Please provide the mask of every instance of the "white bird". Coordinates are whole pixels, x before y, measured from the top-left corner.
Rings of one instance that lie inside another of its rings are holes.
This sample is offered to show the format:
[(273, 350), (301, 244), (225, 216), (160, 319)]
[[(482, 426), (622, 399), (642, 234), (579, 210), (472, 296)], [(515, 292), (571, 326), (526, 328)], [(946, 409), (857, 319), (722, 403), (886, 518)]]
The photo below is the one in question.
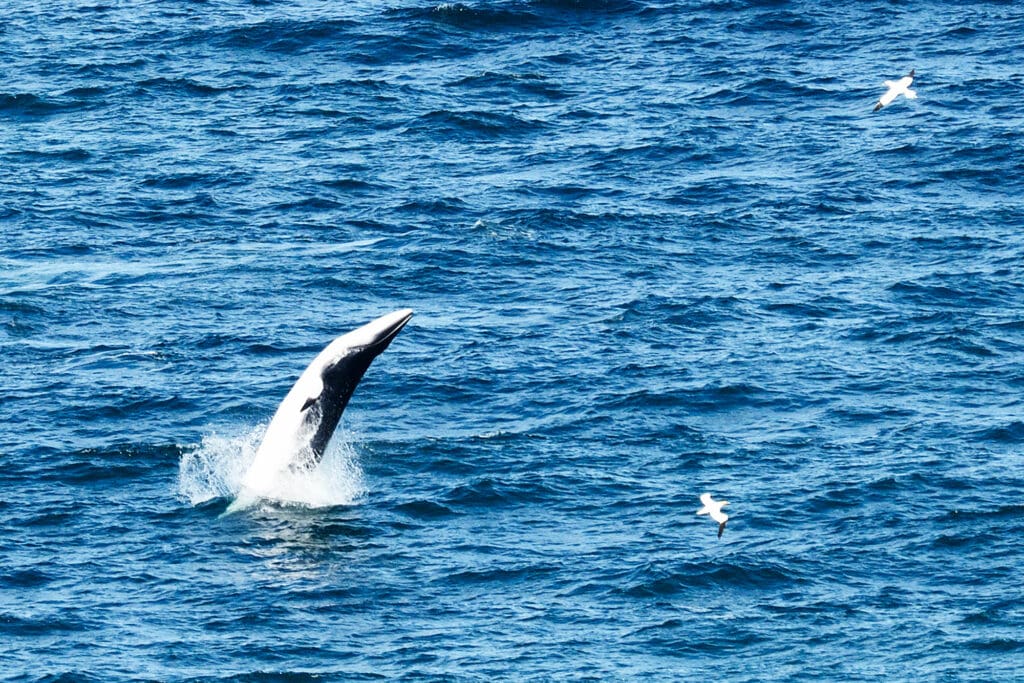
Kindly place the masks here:
[(729, 504), (728, 501), (714, 501), (710, 493), (704, 493), (699, 497), (704, 506), (696, 512), (698, 515), (709, 514), (712, 519), (719, 523), (718, 534), (718, 538), (721, 538), (723, 532), (729, 517), (722, 511), (722, 507)]
[(889, 104), (901, 94), (910, 99), (915, 99), (917, 96), (916, 92), (908, 88), (914, 80), (915, 70), (912, 69), (906, 76), (895, 82), (886, 80), (884, 84), (888, 89), (880, 98), (875, 106), (874, 110), (876, 112), (884, 106)]

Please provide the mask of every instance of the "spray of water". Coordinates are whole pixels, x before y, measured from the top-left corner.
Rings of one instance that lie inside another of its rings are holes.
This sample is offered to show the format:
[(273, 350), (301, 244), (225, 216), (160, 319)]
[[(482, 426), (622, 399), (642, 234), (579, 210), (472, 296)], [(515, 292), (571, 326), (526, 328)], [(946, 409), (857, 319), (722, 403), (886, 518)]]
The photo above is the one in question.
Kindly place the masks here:
[[(200, 445), (182, 455), (179, 465), (178, 493), (194, 506), (216, 498), (235, 498), (239, 492), (244, 477), (254, 459), (266, 429), (265, 423), (234, 435), (211, 434), (204, 437)], [(263, 498), (273, 502), (311, 507), (323, 507), (354, 504), (364, 491), (362, 471), (358, 464), (355, 451), (339, 430), (318, 465), (307, 468), (285, 469)]]

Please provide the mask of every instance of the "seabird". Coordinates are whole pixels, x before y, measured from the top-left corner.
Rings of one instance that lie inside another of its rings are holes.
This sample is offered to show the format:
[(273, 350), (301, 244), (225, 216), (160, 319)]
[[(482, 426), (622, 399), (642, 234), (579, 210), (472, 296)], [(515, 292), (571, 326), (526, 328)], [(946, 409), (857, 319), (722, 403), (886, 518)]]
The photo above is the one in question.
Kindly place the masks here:
[(699, 497), (704, 506), (696, 512), (698, 515), (707, 514), (715, 521), (719, 523), (718, 534), (719, 539), (722, 535), (729, 517), (722, 511), (722, 507), (729, 504), (728, 501), (714, 501), (710, 493), (704, 493)]
[(916, 92), (909, 89), (915, 75), (915, 70), (912, 69), (906, 76), (895, 82), (886, 80), (884, 84), (888, 89), (880, 98), (872, 111), (876, 112), (884, 106), (889, 104), (902, 93), (907, 99), (913, 99), (917, 97)]

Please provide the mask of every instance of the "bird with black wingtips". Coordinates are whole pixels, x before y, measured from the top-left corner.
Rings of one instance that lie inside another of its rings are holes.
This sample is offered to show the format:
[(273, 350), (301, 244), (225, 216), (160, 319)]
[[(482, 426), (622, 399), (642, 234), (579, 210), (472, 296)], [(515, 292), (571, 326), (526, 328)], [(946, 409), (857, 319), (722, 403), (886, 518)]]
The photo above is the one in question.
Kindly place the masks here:
[(913, 68), (906, 76), (895, 82), (886, 80), (884, 84), (888, 89), (880, 98), (872, 111), (876, 112), (893, 101), (901, 94), (910, 99), (916, 99), (917, 93), (909, 88), (914, 79), (915, 71)]
[(708, 514), (713, 520), (719, 524), (718, 531), (718, 538), (721, 538), (729, 517), (722, 511), (722, 507), (729, 504), (728, 501), (715, 501), (710, 493), (704, 493), (699, 497), (704, 506), (697, 511), (698, 515)]

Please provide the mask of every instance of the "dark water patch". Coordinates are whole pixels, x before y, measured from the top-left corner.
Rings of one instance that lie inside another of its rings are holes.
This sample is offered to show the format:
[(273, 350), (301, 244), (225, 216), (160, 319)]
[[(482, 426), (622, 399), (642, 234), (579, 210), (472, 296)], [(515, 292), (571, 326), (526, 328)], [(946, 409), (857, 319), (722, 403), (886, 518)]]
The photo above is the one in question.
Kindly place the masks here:
[(936, 175), (944, 180), (965, 181), (973, 181), (985, 187), (996, 188), (1006, 183), (1006, 179), (1001, 170), (997, 167), (986, 168), (970, 167), (960, 165), (954, 168), (941, 169), (935, 170)]
[(772, 32), (795, 32), (800, 33), (813, 30), (817, 27), (813, 19), (813, 13), (805, 12), (798, 12), (782, 9), (774, 9), (773, 11), (761, 13), (752, 17), (749, 23), (744, 25), (745, 30), (753, 33)]
[(60, 528), (66, 526), (75, 519), (77, 510), (69, 510), (56, 512), (52, 511), (33, 512), (22, 519), (21, 523), (28, 527), (41, 527), (39, 528), (52, 527)]
[(436, 519), (450, 516), (458, 514), (454, 510), (442, 504), (428, 500), (421, 500), (397, 505), (395, 510), (401, 513), (417, 519)]
[(443, 498), (443, 505), (449, 509), (511, 506), (519, 507), (537, 503), (544, 500), (557, 499), (560, 490), (547, 478), (536, 476), (528, 476), (517, 480), (509, 481), (488, 477), (479, 478), (471, 482), (454, 487)]
[(977, 28), (970, 26), (961, 26), (945, 32), (945, 37), (956, 38), (973, 38), (978, 32)]
[(1024, 651), (1024, 640), (1009, 638), (994, 638), (992, 639), (974, 639), (967, 642), (966, 645), (969, 649), (984, 652), (991, 652), (1006, 653)]
[(487, 71), (480, 74), (464, 77), (451, 83), (452, 87), (462, 88), (480, 93), (493, 93), (507, 98), (509, 93), (517, 93), (532, 97), (536, 96), (548, 101), (558, 101), (566, 99), (571, 96), (565, 88), (542, 73), (511, 73)]
[(825, 489), (822, 493), (812, 496), (808, 502), (808, 511), (823, 513), (833, 511), (856, 509), (864, 506), (866, 492), (861, 484), (841, 484), (837, 482), (829, 482), (818, 488)]
[(153, 475), (155, 471), (164, 470), (169, 467), (175, 467), (182, 454), (181, 448), (175, 445), (152, 446), (124, 445), (102, 449), (86, 449), (70, 454), (68, 461), (60, 469), (58, 475), (61, 481), (70, 484), (100, 484), (111, 481), (129, 481)]
[(0, 586), (7, 588), (35, 588), (51, 583), (54, 579), (54, 577), (39, 569), (34, 569), (13, 570), (0, 574)]
[(547, 125), (539, 121), (526, 120), (510, 113), (482, 111), (460, 111), (438, 110), (419, 117), (415, 123), (406, 128), (406, 132), (443, 139), (448, 138), (458, 141), (465, 141), (467, 136), (471, 139), (492, 139), (516, 137), (541, 131)]
[(36, 617), (22, 616), (9, 612), (0, 612), (0, 633), (16, 638), (24, 638), (44, 636), (56, 636), (85, 631), (93, 627), (88, 621), (80, 619), (71, 614), (55, 615), (48, 617)]
[(416, 21), (426, 21), (460, 30), (485, 33), (515, 31), (526, 31), (543, 27), (545, 23), (540, 15), (523, 2), (514, 2), (501, 6), (480, 5), (457, 2), (444, 2), (432, 7), (400, 10), (396, 9), (389, 10), (386, 14), (391, 20)]
[(45, 97), (29, 93), (0, 93), (0, 116), (15, 118), (35, 119), (82, 110), (87, 107), (87, 103), (75, 98)]
[(428, 16), (410, 21), (403, 9), (386, 9), (383, 16), (387, 22), (380, 32), (360, 33), (347, 48), (346, 58), (351, 62), (368, 66), (374, 66), (412, 64), (417, 65), (435, 60), (438, 54), (444, 54), (447, 59), (458, 60), (477, 54), (480, 49), (473, 40), (465, 40), (460, 31), (453, 31), (447, 26)]
[(210, 31), (190, 37), (190, 42), (200, 39), (208, 42), (214, 46), (229, 50), (255, 50), (288, 55), (298, 55), (315, 48), (323, 48), (332, 44), (343, 45), (360, 25), (354, 21), (339, 19), (317, 19), (308, 21), (288, 19), (277, 19), (241, 26), (232, 27), (222, 31)]
[(97, 98), (101, 97), (106, 98), (110, 96), (114, 92), (112, 88), (108, 86), (99, 86), (93, 85), (73, 88), (62, 93), (65, 97), (84, 98)]
[[(172, 173), (174, 172), (145, 177), (141, 183), (142, 187), (169, 190), (181, 190), (208, 189), (238, 185), (246, 185), (250, 178), (244, 173), (200, 172)], [(211, 201), (201, 201), (202, 205), (209, 207), (216, 204)], [(200, 195), (195, 199), (202, 200)]]
[(780, 97), (793, 97), (805, 100), (816, 97), (821, 98), (834, 96), (831, 91), (813, 86), (807, 83), (795, 82), (787, 79), (772, 77), (762, 77), (736, 87), (740, 91), (750, 93), (757, 93), (768, 99), (776, 99)]
[(996, 426), (977, 431), (972, 434), (975, 441), (1000, 443), (1007, 444), (1015, 444), (1024, 443), (1024, 422), (1018, 421), (1013, 421), (1005, 425)]
[(728, 383), (724, 384), (710, 384), (698, 387), (660, 391), (643, 390), (621, 393), (616, 397), (609, 397), (607, 406), (618, 408), (631, 407), (640, 408), (677, 408), (684, 409), (691, 413), (699, 413), (703, 414), (749, 407), (758, 407), (781, 406), (788, 404), (788, 398), (753, 384), (741, 383)]
[(1024, 516), (1024, 505), (1004, 505), (991, 510), (986, 511), (974, 510), (955, 510), (948, 512), (943, 519), (959, 522), (986, 520), (1005, 518), (1015, 518)]
[(906, 301), (920, 305), (943, 306), (953, 308), (962, 308), (971, 306), (979, 302), (976, 298), (959, 289), (950, 286), (938, 284), (927, 284), (920, 282), (898, 282), (888, 287), (889, 291)]
[(965, 552), (970, 551), (985, 551), (998, 541), (999, 536), (984, 529), (980, 529), (961, 533), (943, 533), (936, 536), (931, 543), (932, 549), (939, 551)]
[(89, 161), (94, 156), (89, 151), (81, 148), (74, 147), (63, 149), (51, 149), (29, 150), (8, 153), (6, 157), (12, 161), (21, 162), (31, 162), (36, 161), (53, 163), (68, 162), (82, 162)]
[[(297, 670), (290, 670), (285, 667), (272, 667), (272, 671), (257, 671), (227, 675), (214, 678), (202, 678), (186, 679), (192, 682), (197, 683), (208, 680), (221, 681), (225, 683), (322, 683), (322, 681), (331, 679), (330, 675)], [(370, 673), (357, 672), (344, 674), (347, 680), (384, 680), (388, 677)]]
[(995, 602), (980, 610), (975, 610), (965, 616), (960, 620), (962, 623), (976, 625), (996, 625), (1004, 622), (1008, 619), (1015, 618), (1021, 611), (1020, 605), (1017, 601), (1011, 600), (1004, 600)]
[(769, 312), (782, 314), (799, 318), (822, 319), (831, 318), (842, 311), (846, 302), (838, 301), (831, 297), (825, 297), (815, 302), (795, 303), (771, 303), (765, 304), (764, 309)]
[(239, 90), (242, 86), (232, 85), (211, 85), (188, 78), (176, 78), (158, 77), (139, 81), (135, 84), (137, 91), (136, 96), (151, 95), (173, 95), (185, 97), (211, 97), (233, 92)]
[(320, 181), (319, 185), (325, 188), (336, 191), (340, 194), (345, 195), (374, 196), (391, 191), (392, 187), (383, 183), (366, 179), (353, 177), (340, 177), (335, 179)]
[[(317, 107), (295, 110), (296, 115), (332, 119), (352, 116), (349, 113), (333, 109)], [(356, 116), (352, 121), (361, 123), (366, 122), (366, 120)]]
[(345, 208), (344, 205), (332, 199), (318, 196), (311, 196), (278, 204), (275, 208), (284, 212), (306, 212), (310, 211), (314, 212), (331, 211)]
[(611, 591), (633, 598), (663, 598), (712, 587), (720, 590), (737, 589), (780, 589), (803, 583), (804, 579), (779, 565), (757, 563), (710, 562), (706, 563), (688, 563), (674, 571), (655, 564), (650, 564), (634, 571)]
[(35, 683), (103, 683), (107, 678), (94, 675), (76, 668), (71, 670), (60, 673), (53, 673), (39, 676), (31, 679)]
[(31, 317), (43, 316), (47, 313), (47, 309), (23, 299), (16, 299), (12, 295), (4, 294), (0, 296), (0, 312), (9, 314), (20, 315)]
[(174, 395), (146, 395), (140, 392), (128, 391), (114, 395), (107, 390), (103, 396), (98, 396), (91, 405), (77, 408), (69, 412), (85, 423), (97, 422), (101, 423), (106, 420), (138, 419), (139, 415), (144, 415), (165, 410), (177, 411), (193, 407), (191, 400)]
[(569, 11), (596, 17), (606, 16), (639, 14), (650, 7), (644, 3), (633, 0), (526, 0), (529, 6), (557, 12)]
[[(697, 330), (706, 329), (712, 325), (719, 325), (728, 320), (738, 320), (746, 317), (748, 304), (740, 299), (730, 296), (703, 296), (686, 303), (682, 309), (674, 312), (673, 307), (664, 302), (652, 308), (669, 312), (666, 323), (688, 329)], [(651, 312), (636, 311), (647, 318)]]
[(214, 332), (193, 336), (189, 336), (181, 340), (158, 344), (157, 349), (172, 349), (183, 342), (184, 346), (197, 350), (225, 349), (244, 349), (245, 353), (260, 356), (271, 356), (294, 352), (303, 352), (316, 353), (314, 346), (292, 347), (286, 347), (264, 340), (257, 340), (251, 332), (247, 331), (243, 333), (228, 333)]
[[(403, 213), (412, 214), (455, 215), (465, 210), (466, 202), (458, 196), (450, 197), (414, 199), (397, 206), (396, 211)], [(470, 255), (466, 252), (458, 252), (452, 249), (451, 253), (456, 254), (460, 253)]]
[(490, 567), (466, 570), (453, 573), (445, 577), (445, 581), (456, 585), (475, 584), (493, 584), (503, 586), (516, 585), (558, 575), (561, 567), (557, 565), (539, 564), (541, 565), (527, 565), (515, 567)]

